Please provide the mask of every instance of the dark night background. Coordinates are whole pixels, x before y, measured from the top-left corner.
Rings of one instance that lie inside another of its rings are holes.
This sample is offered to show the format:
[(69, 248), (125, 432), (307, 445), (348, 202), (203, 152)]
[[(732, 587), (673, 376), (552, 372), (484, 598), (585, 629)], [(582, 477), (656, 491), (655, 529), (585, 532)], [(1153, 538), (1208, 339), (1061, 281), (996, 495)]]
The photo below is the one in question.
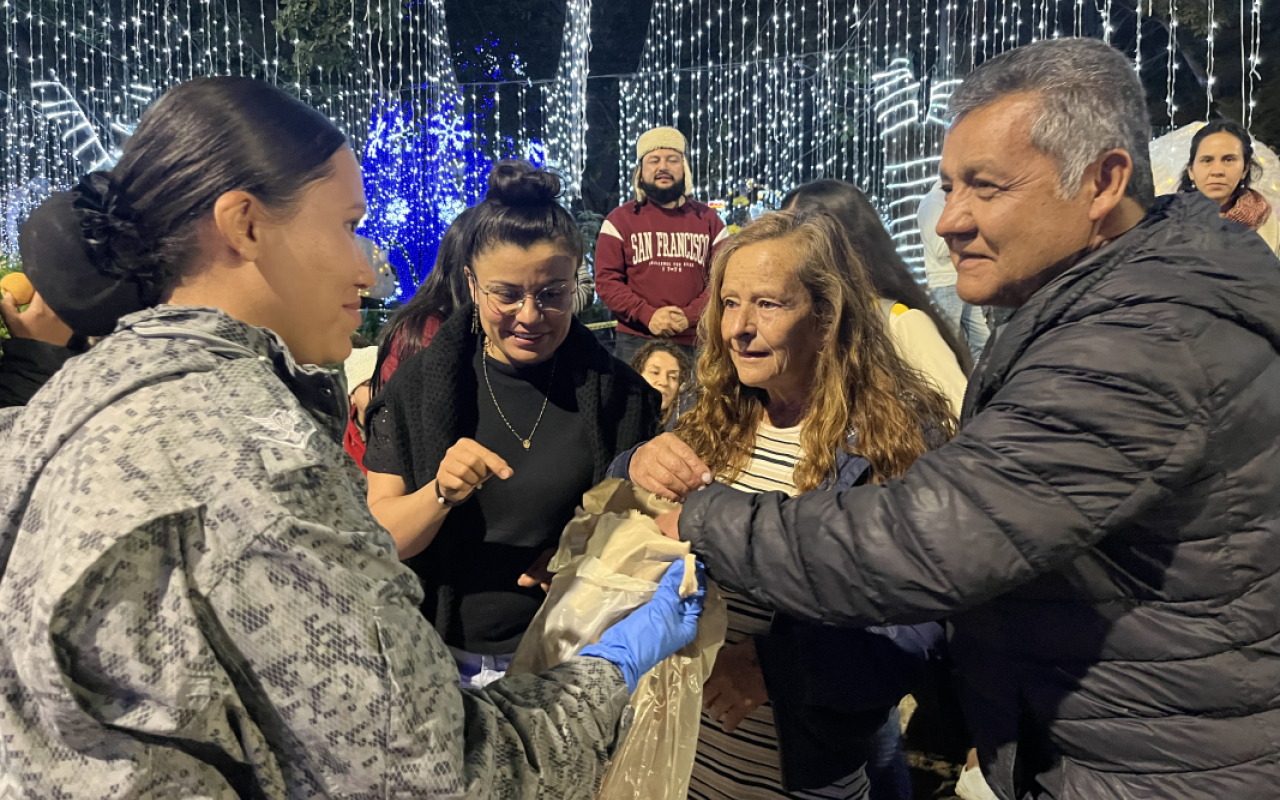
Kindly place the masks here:
[[(651, 0), (597, 0), (593, 3), (588, 110), (587, 166), (583, 181), (584, 207), (603, 213), (618, 204), (618, 79), (599, 77), (636, 71), (647, 31)], [(512, 45), (526, 65), (527, 76), (534, 81), (555, 77), (566, 20), (564, 0), (446, 0), (447, 25), (457, 53), (463, 57), (491, 35), (506, 47)]]
[[(1172, 8), (1177, 18), (1176, 126), (1204, 118), (1209, 8), (1215, 9), (1217, 49), (1214, 115), (1241, 120), (1239, 41), (1243, 16), (1246, 20), (1254, 1), (1235, 3), (1224, 0), (1142, 0), (1143, 79), (1147, 89), (1151, 116), (1159, 134), (1168, 123), (1165, 109), (1167, 52)], [(594, 0), (592, 9), (586, 170), (583, 179), (583, 207), (604, 214), (619, 202), (618, 74), (633, 74), (639, 65), (653, 0)], [(493, 79), (478, 68), (477, 46), (509, 63), (511, 53), (518, 55), (530, 80), (543, 82), (555, 76), (564, 34), (566, 0), (443, 0), (457, 77), (463, 83)], [(277, 77), (287, 84), (302, 78), (307, 96), (334, 90), (333, 76), (349, 75), (360, 59), (351, 46), (351, 0), (245, 0), (236, 3), (237, 28), (250, 45), (273, 35), (280, 44)], [(1261, 53), (1252, 133), (1263, 142), (1280, 149), (1280, 0), (1262, 0)], [(11, 58), (0, 60), (0, 87), (31, 76), (7, 74), (8, 64), (25, 67), (34, 56), (57, 51), (56, 32), (61, 7), (59, 0), (20, 0), (19, 4), (40, 15), (41, 25), (10, 26), (5, 32)], [(1113, 2), (1113, 43), (1131, 53), (1136, 36), (1135, 2)], [(76, 0), (74, 7), (106, 19), (127, 19), (137, 0)], [(1009, 12), (1008, 0), (981, 0), (954, 4), (958, 17), (979, 15), (991, 20)], [(1085, 35), (1101, 35), (1102, 4), (1083, 1), (1078, 7)], [(59, 36), (84, 52), (100, 52), (101, 29)], [(928, 22), (917, 16), (924, 4), (905, 3), (907, 28), (915, 30)], [(378, 7), (408, 9), (423, 0), (370, 0)], [(214, 61), (224, 56), (215, 40), (199, 43)], [(503, 119), (502, 132), (510, 138), (518, 125), (510, 115)], [(815, 3), (796, 3), (802, 15), (814, 13)], [(957, 42), (957, 61), (963, 63), (965, 41)], [(1015, 12), (1027, 19), (1032, 3)], [(767, 8), (774, 0), (762, 0), (758, 8)], [(521, 80), (507, 71), (503, 80)], [(923, 74), (931, 65), (915, 64)], [(327, 76), (318, 83), (307, 76)], [(226, 69), (233, 69), (228, 51)]]
[[(646, 35), (652, 0), (595, 0), (592, 13), (592, 44), (588, 90), (588, 159), (583, 184), (583, 204), (588, 209), (605, 213), (619, 202), (618, 149), (618, 79), (605, 76), (636, 71)], [(532, 80), (549, 79), (555, 75), (563, 34), (565, 3), (561, 0), (446, 0), (447, 21), (456, 52), (462, 57), (491, 34), (520, 55)], [(1179, 126), (1204, 117), (1205, 40), (1207, 0), (1177, 0), (1179, 63), (1176, 91)], [(1261, 84), (1256, 88), (1253, 133), (1261, 141), (1280, 148), (1280, 0), (1265, 0), (1263, 4)], [(1239, 9), (1234, 3), (1217, 3), (1219, 52), (1216, 67), (1216, 114), (1240, 120), (1238, 57), (1225, 56), (1239, 39)], [(1165, 72), (1162, 61), (1166, 50), (1169, 0), (1153, 0), (1147, 8), (1153, 15), (1145, 18), (1143, 55), (1150, 65), (1143, 73), (1155, 125), (1165, 125)], [(1132, 48), (1134, 27), (1132, 8), (1117, 3), (1115, 44)]]

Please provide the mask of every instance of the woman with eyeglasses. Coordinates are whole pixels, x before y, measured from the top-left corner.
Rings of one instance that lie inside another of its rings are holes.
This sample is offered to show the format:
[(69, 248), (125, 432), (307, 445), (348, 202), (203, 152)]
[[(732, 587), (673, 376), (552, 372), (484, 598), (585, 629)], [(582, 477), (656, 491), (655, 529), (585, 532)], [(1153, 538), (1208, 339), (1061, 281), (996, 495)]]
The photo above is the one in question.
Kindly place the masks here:
[(522, 636), (543, 601), (547, 559), (585, 491), (603, 478), (613, 457), (659, 432), (661, 397), (627, 366), (613, 358), (572, 314), (576, 273), (585, 249), (572, 216), (556, 202), (560, 179), (522, 161), (503, 161), (490, 174), (487, 198), (470, 213), (462, 246), (473, 304), (459, 309), (442, 324), (430, 346), (401, 365), (369, 410), (368, 472), (370, 509), (395, 539), (400, 556), (422, 579), (426, 593), (423, 610), (457, 658), (463, 686), (482, 686), (502, 675)]

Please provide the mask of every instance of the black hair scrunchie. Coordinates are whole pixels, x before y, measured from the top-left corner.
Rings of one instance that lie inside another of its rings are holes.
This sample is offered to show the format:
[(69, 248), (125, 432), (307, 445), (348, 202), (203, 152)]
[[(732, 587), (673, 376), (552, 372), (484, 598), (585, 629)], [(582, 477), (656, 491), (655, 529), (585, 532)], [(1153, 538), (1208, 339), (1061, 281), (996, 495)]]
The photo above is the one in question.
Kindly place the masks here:
[(136, 215), (108, 173), (100, 171), (86, 174), (70, 192), (74, 195), (73, 206), (79, 218), (84, 237), (97, 269), (105, 275), (119, 277), (138, 272), (134, 267), (144, 249)]
[(158, 266), (146, 263), (145, 246), (135, 215), (107, 173), (99, 172), (85, 176), (71, 191), (55, 193), (32, 213), (20, 229), (19, 248), (24, 272), (52, 310), (76, 332), (88, 336), (106, 336), (114, 330), (120, 317), (154, 306), (159, 300)]

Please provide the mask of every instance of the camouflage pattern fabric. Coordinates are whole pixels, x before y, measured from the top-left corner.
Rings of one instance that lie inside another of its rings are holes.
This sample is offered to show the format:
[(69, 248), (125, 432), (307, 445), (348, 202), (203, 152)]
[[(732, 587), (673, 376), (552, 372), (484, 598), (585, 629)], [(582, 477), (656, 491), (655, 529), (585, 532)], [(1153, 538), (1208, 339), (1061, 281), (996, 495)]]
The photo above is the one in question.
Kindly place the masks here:
[(462, 692), (448, 649), (417, 609), (422, 595), (414, 575), (396, 560), (394, 542), (367, 511), (363, 476), (341, 448), (347, 400), (334, 375), (295, 364), (277, 337), (210, 309), (164, 306), (125, 318), (116, 334), (66, 366), (24, 409), (0, 413), (0, 442), (8, 460), (0, 486), (0, 797), (57, 798), (245, 797), (454, 798), (590, 798), (627, 727), (627, 688), (616, 665), (581, 657), (539, 676), (505, 679), (483, 691)]

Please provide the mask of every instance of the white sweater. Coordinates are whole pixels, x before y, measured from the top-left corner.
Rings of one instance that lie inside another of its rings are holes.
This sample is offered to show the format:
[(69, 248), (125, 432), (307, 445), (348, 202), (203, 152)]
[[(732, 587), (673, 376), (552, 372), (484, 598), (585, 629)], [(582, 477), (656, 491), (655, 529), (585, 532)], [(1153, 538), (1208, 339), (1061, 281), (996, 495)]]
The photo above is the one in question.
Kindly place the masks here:
[[(888, 308), (888, 325), (891, 338), (901, 357), (932, 381), (950, 402), (953, 412), (959, 417), (967, 385), (967, 380), (955, 355), (941, 335), (933, 321), (925, 312), (917, 309), (910, 309), (900, 303)], [(889, 301), (881, 301), (881, 307), (889, 306)]]

